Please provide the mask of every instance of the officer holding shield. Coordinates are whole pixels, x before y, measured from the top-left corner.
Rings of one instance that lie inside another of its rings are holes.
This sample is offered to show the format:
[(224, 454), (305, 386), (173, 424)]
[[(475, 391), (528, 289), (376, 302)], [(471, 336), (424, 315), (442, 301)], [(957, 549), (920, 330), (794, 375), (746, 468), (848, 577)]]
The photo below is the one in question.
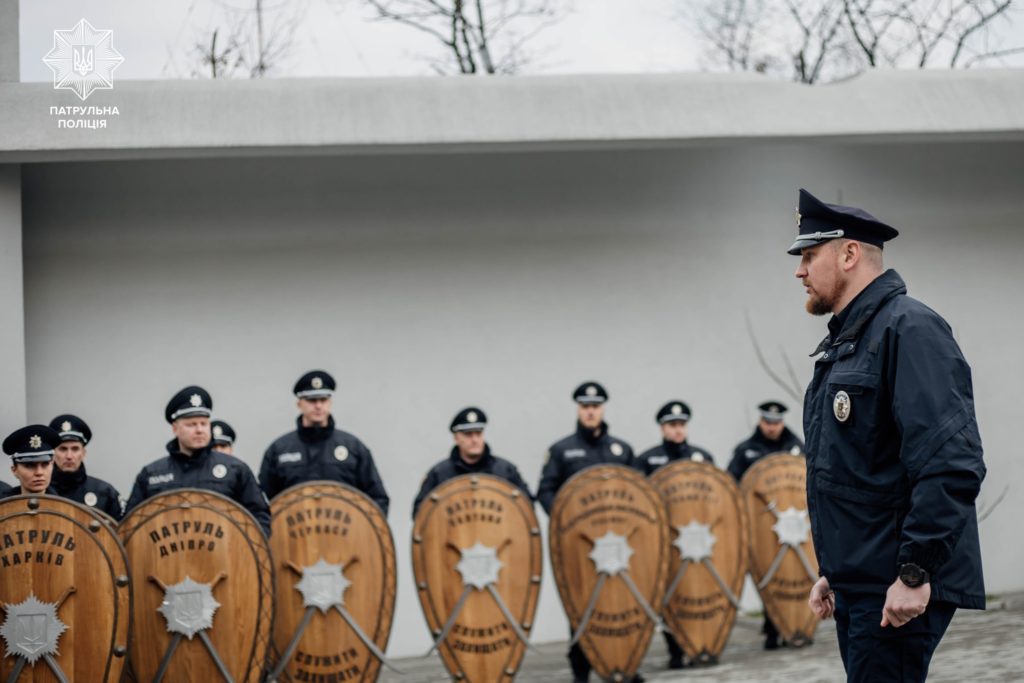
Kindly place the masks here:
[(859, 208), (827, 204), (801, 189), (798, 212), (798, 237), (788, 252), (801, 258), (795, 274), (807, 291), (806, 310), (813, 315), (831, 314), (827, 335), (814, 352), (817, 358), (804, 403), (804, 432), (806, 437), (808, 506), (821, 577), (813, 587), (808, 604), (819, 617), (835, 616), (840, 650), (849, 681), (924, 681), (933, 653), (957, 608), (983, 609), (985, 602), (975, 501), (986, 472), (974, 406), (971, 371), (944, 318), (907, 294), (907, 287), (896, 271), (883, 269), (882, 248), (898, 231)]

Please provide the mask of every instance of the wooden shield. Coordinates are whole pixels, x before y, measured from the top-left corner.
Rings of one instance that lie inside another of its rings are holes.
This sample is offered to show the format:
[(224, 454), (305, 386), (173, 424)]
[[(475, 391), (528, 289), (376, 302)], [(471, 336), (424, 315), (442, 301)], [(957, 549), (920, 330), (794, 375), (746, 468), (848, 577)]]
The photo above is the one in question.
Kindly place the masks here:
[(649, 478), (665, 502), (672, 534), (668, 588), (663, 603), (663, 617), (688, 657), (702, 663), (716, 663), (734, 624), (747, 570), (748, 529), (745, 511), (739, 489), (731, 476), (710, 463), (681, 460), (662, 467)]
[[(550, 516), (549, 538), (552, 566), (562, 602), (574, 632), (586, 621), (580, 643), (595, 672), (606, 680), (623, 681), (631, 679), (641, 664), (655, 626), (649, 611), (659, 612), (668, 580), (670, 538), (666, 508), (656, 489), (637, 470), (617, 465), (600, 465), (583, 470), (569, 479), (556, 496)], [(588, 619), (588, 606), (594, 603)]]
[(455, 618), (438, 650), (453, 679), (470, 683), (496, 683), (512, 681), (524, 656), (525, 644), (516, 629), (525, 637), (532, 627), (538, 601), (542, 569), (541, 534), (531, 501), (520, 489), (501, 478), (487, 475), (461, 475), (436, 487), (418, 509), (413, 528), (412, 561), (420, 602), (433, 639), (439, 638), (454, 613)]
[[(356, 631), (356, 626), (382, 653), (386, 650), (392, 624), (396, 592), (395, 550), (391, 532), (380, 508), (367, 496), (351, 486), (331, 481), (313, 481), (287, 488), (271, 501), (272, 525), (271, 548), (277, 574), (273, 667), (284, 666), (277, 681), (376, 681), (382, 665)], [(310, 621), (296, 641), (295, 637), (308, 611)], [(328, 606), (340, 603), (342, 609)]]
[(210, 491), (187, 488), (169, 491), (152, 497), (133, 509), (118, 527), (128, 556), (130, 574), (135, 587), (134, 631), (131, 649), (132, 670), (139, 681), (154, 681), (163, 665), (167, 666), (162, 681), (222, 681), (225, 677), (220, 667), (237, 683), (259, 683), (269, 647), (273, 609), (273, 572), (268, 544), (258, 523), (247, 510), (225, 496)]
[(811, 537), (806, 500), (806, 460), (801, 456), (779, 453), (763, 457), (748, 469), (741, 482), (741, 491), (746, 505), (750, 530), (750, 572), (764, 604), (766, 613), (786, 641), (797, 646), (811, 642), (818, 621), (807, 605), (810, 590), (817, 578), (818, 567)]
[[(0, 681), (57, 681), (54, 670), (59, 668), (66, 680), (78, 682), (120, 682), (128, 654), (132, 599), (125, 552), (115, 533), (87, 508), (59, 497), (24, 495), (0, 501), (0, 601), (3, 605), (2, 637), (6, 648), (0, 653)], [(21, 675), (12, 677), (14, 670), (21, 665)]]

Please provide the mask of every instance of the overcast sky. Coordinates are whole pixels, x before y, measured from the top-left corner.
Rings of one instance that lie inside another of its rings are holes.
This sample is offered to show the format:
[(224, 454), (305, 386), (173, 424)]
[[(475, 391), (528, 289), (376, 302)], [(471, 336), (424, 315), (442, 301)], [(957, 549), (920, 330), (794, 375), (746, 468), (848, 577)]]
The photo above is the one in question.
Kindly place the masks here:
[[(187, 78), (195, 61), (188, 58), (195, 44), (215, 27), (223, 26), (231, 7), (250, 8), (255, 0), (21, 0), (20, 7), (21, 78), (25, 81), (49, 81), (53, 77), (41, 59), (53, 45), (53, 30), (70, 28), (83, 16), (96, 28), (114, 30), (114, 45), (126, 59), (115, 74), (120, 79)], [(703, 68), (702, 48), (683, 24), (672, 18), (686, 0), (574, 0), (573, 9), (563, 21), (541, 33), (531, 44), (541, 59), (527, 73), (585, 73), (683, 71)], [(295, 38), (293, 53), (275, 76), (386, 76), (429, 75), (433, 73), (423, 55), (438, 55), (437, 40), (408, 27), (368, 20), (373, 14), (361, 0), (263, 0), (269, 14), (300, 10), (302, 19)], [(1024, 21), (1017, 21), (1010, 37), (1024, 38)], [(1024, 65), (1024, 55), (1011, 59), (1014, 65)]]

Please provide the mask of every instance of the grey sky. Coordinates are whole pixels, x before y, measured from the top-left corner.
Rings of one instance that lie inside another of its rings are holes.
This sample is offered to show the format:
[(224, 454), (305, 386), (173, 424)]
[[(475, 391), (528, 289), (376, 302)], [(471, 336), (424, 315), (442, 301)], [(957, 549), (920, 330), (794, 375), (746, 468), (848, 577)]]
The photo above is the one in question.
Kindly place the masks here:
[[(40, 59), (52, 46), (53, 30), (70, 28), (83, 16), (97, 28), (114, 30), (114, 45), (126, 58), (115, 74), (118, 79), (188, 78), (189, 74), (188, 54), (201, 35), (224, 23), (225, 7), (249, 8), (254, 0), (167, 0), (143, 2), (124, 0), (21, 0), (21, 78), (26, 81), (49, 81), (52, 75)], [(672, 18), (681, 0), (638, 0), (628, 3), (617, 0), (575, 0), (573, 10), (562, 22), (539, 35), (531, 45), (541, 56), (529, 73), (589, 73), (681, 71), (701, 69), (702, 47), (688, 30)], [(373, 15), (360, 0), (263, 0), (267, 8), (301, 6), (305, 16), (296, 36), (294, 51), (278, 75), (302, 77), (329, 76), (413, 76), (433, 73), (422, 56), (439, 54), (435, 39), (406, 27), (368, 20)], [(1024, 44), (1024, 21), (1019, 21), (1009, 30), (1008, 37), (1017, 45)], [(1024, 65), (1024, 54), (1006, 60), (1009, 64)]]

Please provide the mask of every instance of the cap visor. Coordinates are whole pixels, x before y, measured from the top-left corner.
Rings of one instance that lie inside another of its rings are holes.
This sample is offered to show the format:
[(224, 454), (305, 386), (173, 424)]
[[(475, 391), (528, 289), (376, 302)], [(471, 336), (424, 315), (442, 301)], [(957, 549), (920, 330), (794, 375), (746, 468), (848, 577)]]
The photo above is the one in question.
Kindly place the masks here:
[(451, 432), (459, 432), (484, 431), (486, 423), (468, 423), (466, 424), (458, 424), (451, 428)]
[(44, 462), (49, 462), (53, 460), (53, 452), (34, 454), (28, 454), (12, 456), (12, 459), (15, 464), (19, 464)]
[(325, 398), (333, 396), (333, 390), (321, 389), (319, 390), (309, 390), (296, 393), (296, 397), (309, 399), (316, 398)]
[(579, 404), (585, 405), (602, 404), (607, 400), (602, 397), (580, 397), (575, 400)]

